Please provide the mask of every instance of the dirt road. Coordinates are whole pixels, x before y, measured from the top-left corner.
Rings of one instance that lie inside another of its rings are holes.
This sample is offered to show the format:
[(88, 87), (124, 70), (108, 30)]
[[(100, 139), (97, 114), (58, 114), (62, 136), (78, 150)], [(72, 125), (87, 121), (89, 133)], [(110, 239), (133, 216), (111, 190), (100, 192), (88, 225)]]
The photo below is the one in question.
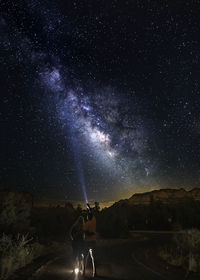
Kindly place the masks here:
[[(97, 251), (97, 269), (98, 277), (95, 277), (96, 280), (101, 279), (109, 280), (116, 279), (127, 280), (125, 279), (144, 280), (175, 280), (184, 279), (185, 275), (184, 271), (176, 268), (170, 267), (163, 262), (157, 259), (155, 252), (154, 253), (155, 244), (162, 246), (163, 242), (165, 242), (164, 238), (158, 235), (150, 238), (142, 236), (135, 238), (137, 239), (113, 240), (103, 240), (99, 241), (96, 251)], [(38, 271), (34, 276), (29, 279), (34, 280), (69, 280), (76, 279), (72, 272), (73, 265), (69, 254), (66, 253), (52, 260)], [(196, 279), (190, 276), (189, 280)], [(89, 279), (85, 277), (84, 279)]]

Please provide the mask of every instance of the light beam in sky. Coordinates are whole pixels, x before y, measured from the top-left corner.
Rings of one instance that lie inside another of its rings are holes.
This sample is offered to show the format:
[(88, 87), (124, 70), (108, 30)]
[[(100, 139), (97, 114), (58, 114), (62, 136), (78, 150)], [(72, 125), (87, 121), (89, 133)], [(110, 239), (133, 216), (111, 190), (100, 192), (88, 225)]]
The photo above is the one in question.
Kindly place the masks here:
[[(73, 146), (74, 161), (76, 168), (79, 180), (82, 190), (84, 198), (86, 203), (88, 203), (88, 199), (85, 180), (84, 171), (82, 164), (82, 163), (79, 144), (76, 137), (75, 121), (74, 117), (73, 106), (71, 106), (71, 103), (74, 102), (74, 99), (70, 91), (68, 94), (68, 100), (63, 100), (68, 102), (64, 102), (64, 110), (62, 113), (62, 119), (65, 123), (65, 124), (68, 128), (69, 133), (70, 131), (71, 137), (70, 137), (72, 148)], [(65, 91), (64, 83), (63, 83), (59, 70), (55, 68), (54, 67), (52, 71), (47, 70), (41, 75), (42, 77), (43, 82), (48, 86), (50, 90), (56, 93), (60, 92)]]

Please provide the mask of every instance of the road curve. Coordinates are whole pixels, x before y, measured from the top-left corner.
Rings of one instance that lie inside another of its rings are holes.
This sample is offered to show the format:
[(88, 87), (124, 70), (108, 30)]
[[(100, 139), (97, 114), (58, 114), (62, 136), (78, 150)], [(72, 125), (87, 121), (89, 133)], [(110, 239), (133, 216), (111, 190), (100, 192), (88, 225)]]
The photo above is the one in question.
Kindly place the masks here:
[[(93, 278), (96, 280), (100, 279), (109, 280), (151, 280), (171, 280), (184, 279), (185, 272), (179, 269), (170, 267), (162, 264), (162, 268), (154, 259), (151, 263), (151, 258), (154, 258), (153, 249), (154, 251), (154, 241), (156, 245), (159, 241), (159, 238), (157, 234), (156, 239), (144, 239), (136, 240), (130, 239), (118, 240), (102, 240), (98, 243), (97, 250), (97, 258), (96, 260), (98, 277)], [(73, 264), (70, 256), (63, 254), (52, 260), (38, 270), (29, 280), (68, 280), (91, 279), (86, 277), (77, 279), (73, 273)], [(160, 239), (160, 244), (164, 243), (162, 233)], [(195, 278), (190, 278), (189, 280), (197, 279)]]

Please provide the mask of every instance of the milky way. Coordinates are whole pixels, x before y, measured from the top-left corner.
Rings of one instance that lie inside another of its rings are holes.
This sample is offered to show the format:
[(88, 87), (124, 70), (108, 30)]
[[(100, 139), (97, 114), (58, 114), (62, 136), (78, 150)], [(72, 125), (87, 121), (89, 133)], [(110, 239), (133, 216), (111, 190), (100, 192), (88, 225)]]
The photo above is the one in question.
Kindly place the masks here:
[[(81, 156), (89, 159), (93, 166), (91, 171), (94, 172), (102, 171), (100, 177), (102, 181), (107, 180), (107, 175), (111, 178), (109, 183), (111, 186), (115, 184), (119, 185), (128, 187), (135, 183), (135, 176), (138, 172), (138, 168), (143, 174), (143, 178), (138, 178), (136, 182), (141, 181), (145, 182), (145, 177), (149, 176), (151, 171), (150, 160), (146, 160), (143, 156), (147, 147), (148, 138), (144, 131), (144, 126), (137, 126), (137, 118), (129, 124), (129, 118), (127, 115), (121, 116), (119, 111), (120, 103), (120, 99), (116, 97), (114, 90), (110, 87), (99, 90), (95, 88), (91, 98), (81, 88), (67, 89), (64, 79), (59, 70), (61, 66), (57, 68), (46, 69), (39, 74), (41, 79), (41, 84), (46, 86), (49, 91), (53, 93), (55, 100), (55, 105), (57, 112), (57, 116), (63, 130), (70, 135), (72, 146), (75, 151), (77, 150), (75, 158), (75, 166), (77, 161), (79, 166), (81, 161)], [(87, 173), (87, 169), (82, 171), (82, 163), (78, 170), (77, 178), (79, 173)], [(118, 122), (123, 123), (119, 130), (118, 126)], [(89, 183), (88, 188), (96, 183)], [(135, 155), (129, 157), (129, 153)], [(99, 189), (94, 189), (96, 193)]]
[(32, 192), (39, 197), (44, 197), (75, 200), (82, 200), (85, 195), (82, 188), (87, 190), (89, 200), (106, 201), (127, 197), (135, 192), (167, 187), (199, 187), (200, 179), (199, 173), (200, 161), (198, 152), (200, 147), (199, 80), (200, 47), (199, 32), (200, 25), (198, 4), (187, 1), (183, 4), (170, 4), (166, 1), (106, 1), (96, 1), (84, 3), (81, 1), (26, 0), (22, 1), (0, 1), (0, 46), (1, 50), (0, 65), (1, 72), (0, 81), (3, 109), (3, 135), (1, 173), (1, 188), (9, 187)]

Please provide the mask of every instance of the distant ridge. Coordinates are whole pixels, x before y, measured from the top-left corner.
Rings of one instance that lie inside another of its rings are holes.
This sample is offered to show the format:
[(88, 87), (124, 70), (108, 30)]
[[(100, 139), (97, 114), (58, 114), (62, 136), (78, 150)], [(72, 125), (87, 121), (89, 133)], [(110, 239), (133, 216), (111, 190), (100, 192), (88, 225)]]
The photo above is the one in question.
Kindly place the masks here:
[(125, 205), (129, 206), (140, 205), (149, 205), (152, 201), (156, 201), (161, 202), (165, 204), (169, 204), (181, 202), (188, 200), (200, 201), (200, 188), (195, 188), (189, 191), (187, 191), (183, 188), (177, 189), (170, 189), (166, 188), (166, 189), (155, 190), (148, 192), (140, 193), (136, 193), (133, 195), (128, 199), (124, 199), (114, 203), (110, 208)]
[(137, 193), (130, 197), (127, 201), (130, 204), (150, 204), (152, 200), (155, 201), (160, 201), (163, 203), (168, 203), (182, 201), (188, 199), (192, 199), (196, 201), (200, 201), (200, 190), (199, 188), (195, 188), (189, 191), (184, 190), (186, 189), (181, 188), (179, 189), (164, 189), (156, 190), (149, 192), (141, 193)]

